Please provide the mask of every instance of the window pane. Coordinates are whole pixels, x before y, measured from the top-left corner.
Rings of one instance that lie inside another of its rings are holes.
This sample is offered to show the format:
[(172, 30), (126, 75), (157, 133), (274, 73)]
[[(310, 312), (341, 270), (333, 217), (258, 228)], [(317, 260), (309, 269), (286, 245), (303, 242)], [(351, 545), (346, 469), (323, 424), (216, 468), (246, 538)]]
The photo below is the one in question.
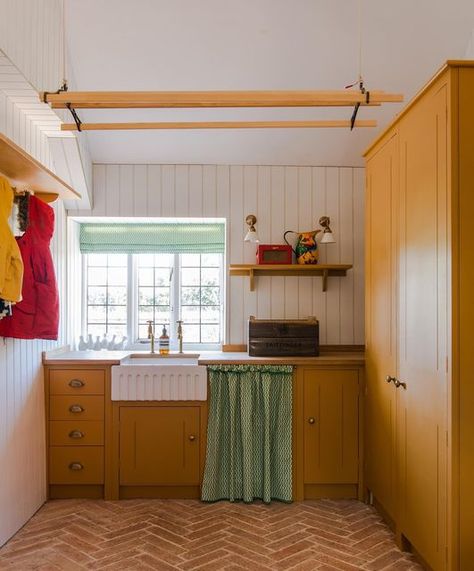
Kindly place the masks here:
[(93, 340), (94, 344), (96, 340), (96, 336), (100, 336), (102, 338), (103, 335), (106, 331), (106, 326), (105, 324), (97, 325), (91, 324), (93, 325), (88, 325), (87, 332), (87, 334), (91, 334), (93, 336)]
[(153, 306), (139, 306), (139, 313), (138, 317), (141, 324), (146, 323), (146, 321), (153, 320), (154, 318)]
[(220, 270), (217, 268), (201, 268), (201, 281), (202, 285), (219, 286), (220, 282)]
[(155, 308), (155, 323), (159, 325), (165, 324), (169, 324), (170, 320), (170, 310), (169, 306), (163, 306), (165, 307), (157, 306)]
[(219, 342), (220, 334), (220, 330), (219, 325), (201, 325), (201, 343), (215, 343)]
[(116, 342), (120, 340), (124, 335), (125, 337), (127, 333), (127, 329), (125, 324), (121, 325), (122, 324), (113, 324), (109, 325), (107, 330), (108, 336), (109, 338), (116, 334), (117, 337)]
[(152, 306), (154, 302), (154, 288), (152, 287), (142, 287), (140, 288), (139, 289), (139, 304), (142, 305), (150, 305)]
[(138, 283), (140, 287), (145, 286), (153, 286), (154, 284), (154, 272), (152, 268), (140, 268), (138, 272)]
[(219, 287), (201, 287), (201, 305), (218, 305), (220, 301), (219, 298)]
[(126, 324), (127, 318), (127, 305), (113, 305), (109, 306), (108, 321), (112, 323), (121, 323)]
[(107, 288), (105, 287), (88, 287), (88, 304), (106, 304)]
[(214, 323), (219, 324), (221, 315), (220, 306), (206, 306), (201, 308), (201, 322), (203, 323), (212, 324)]
[(107, 267), (95, 267), (88, 271), (88, 285), (91, 286), (95, 285), (106, 286), (107, 284)]
[(102, 305), (95, 306), (90, 304), (88, 307), (87, 317), (88, 323), (104, 323), (105, 325), (106, 319), (106, 307)]
[(108, 261), (108, 266), (111, 267), (116, 267), (120, 266), (122, 267), (126, 267), (128, 262), (127, 258), (127, 254), (109, 254), (107, 255)]
[(169, 287), (170, 281), (170, 269), (168, 268), (156, 268), (155, 271), (155, 285), (158, 286), (165, 286)]
[(105, 254), (88, 254), (87, 257), (87, 262), (88, 266), (107, 266), (107, 255)]
[(183, 305), (200, 305), (200, 287), (181, 287), (181, 300)]
[(200, 255), (194, 254), (181, 254), (181, 266), (184, 267), (199, 267), (200, 265)]
[(187, 325), (185, 330), (183, 330), (184, 341), (190, 343), (199, 343), (200, 341), (200, 326), (198, 325)]
[(201, 255), (201, 265), (204, 267), (220, 267), (221, 254), (205, 254)]
[(174, 262), (174, 255), (170, 254), (155, 254), (154, 261), (155, 268), (156, 267), (166, 267), (168, 268), (172, 266)]
[[(127, 267), (123, 268), (109, 268), (108, 273), (108, 286), (127, 286)], [(95, 273), (95, 269), (94, 271), (91, 273)]]
[(200, 306), (183, 306), (181, 313), (181, 318), (185, 324), (190, 323), (200, 323)]
[(183, 286), (189, 286), (200, 285), (200, 268), (182, 268), (181, 273), (181, 282)]
[(122, 305), (126, 304), (127, 287), (118, 286), (112, 286), (107, 288), (108, 292), (108, 304)]
[(146, 340), (148, 337), (147, 330), (148, 332), (148, 325), (139, 325), (139, 333), (138, 331), (139, 339), (142, 340)]
[(154, 265), (154, 255), (152, 254), (139, 254), (138, 257), (138, 265), (141, 267), (153, 267)]
[(170, 301), (170, 292), (169, 288), (155, 288), (155, 304), (161, 306), (165, 305), (169, 305)]

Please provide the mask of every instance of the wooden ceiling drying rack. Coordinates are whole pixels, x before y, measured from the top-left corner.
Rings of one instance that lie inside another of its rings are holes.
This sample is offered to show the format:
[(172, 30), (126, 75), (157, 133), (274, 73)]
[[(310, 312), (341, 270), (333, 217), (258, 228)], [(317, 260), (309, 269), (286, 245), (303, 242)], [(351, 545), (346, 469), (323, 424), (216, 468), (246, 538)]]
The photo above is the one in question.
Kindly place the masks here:
[(18, 195), (28, 191), (33, 193), (46, 202), (52, 202), (58, 198), (67, 199), (79, 199), (82, 197), (76, 191), (7, 137), (0, 133), (0, 174), (6, 177)]
[[(200, 91), (184, 92), (180, 91), (158, 92), (70, 92), (64, 89), (54, 93), (44, 92), (39, 95), (42, 101), (49, 104), (54, 109), (70, 109), (75, 122), (62, 125), (62, 130), (116, 130), (139, 129), (233, 129), (278, 128), (310, 128), (373, 127), (377, 125), (376, 121), (370, 120), (356, 121), (357, 110), (362, 106), (379, 106), (383, 103), (397, 103), (403, 101), (403, 95), (376, 91), (366, 91), (361, 84), (361, 90), (317, 91)], [(143, 109), (218, 108), (295, 108), (298, 107), (355, 107), (351, 120), (285, 121), (242, 121), (115, 123), (82, 123), (77, 114), (76, 109)]]

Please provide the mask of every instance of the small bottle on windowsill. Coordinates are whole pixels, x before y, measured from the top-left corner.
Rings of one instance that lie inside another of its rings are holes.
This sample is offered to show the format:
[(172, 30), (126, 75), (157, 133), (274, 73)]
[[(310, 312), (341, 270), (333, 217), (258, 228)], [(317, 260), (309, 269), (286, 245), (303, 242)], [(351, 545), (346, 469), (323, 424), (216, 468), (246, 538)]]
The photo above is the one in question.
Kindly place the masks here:
[(159, 354), (162, 355), (167, 355), (169, 354), (169, 350), (170, 342), (165, 325), (163, 325), (162, 334), (159, 338)]

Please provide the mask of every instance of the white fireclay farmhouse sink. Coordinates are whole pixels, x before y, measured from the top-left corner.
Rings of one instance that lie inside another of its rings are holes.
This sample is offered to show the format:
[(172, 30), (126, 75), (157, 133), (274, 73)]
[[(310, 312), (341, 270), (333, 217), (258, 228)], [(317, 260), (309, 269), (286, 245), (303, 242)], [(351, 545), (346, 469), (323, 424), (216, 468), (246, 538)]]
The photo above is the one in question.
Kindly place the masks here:
[(207, 367), (198, 365), (199, 355), (191, 354), (172, 354), (168, 356), (145, 354), (132, 354), (121, 361), (120, 365), (112, 366), (112, 382), (111, 387), (112, 401), (164, 401), (207, 400)]

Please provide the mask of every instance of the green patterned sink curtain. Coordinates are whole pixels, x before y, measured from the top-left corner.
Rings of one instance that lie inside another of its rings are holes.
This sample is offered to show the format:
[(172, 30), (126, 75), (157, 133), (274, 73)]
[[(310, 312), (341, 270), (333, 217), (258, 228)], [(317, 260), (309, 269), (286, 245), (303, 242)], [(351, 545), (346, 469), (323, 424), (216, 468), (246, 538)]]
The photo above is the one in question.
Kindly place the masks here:
[(208, 367), (210, 390), (210, 400), (206, 460), (202, 490), (202, 501), (215, 501), (225, 499), (251, 502), (256, 498), (268, 503), (273, 499), (292, 502), (292, 366), (280, 366), (216, 365)]

